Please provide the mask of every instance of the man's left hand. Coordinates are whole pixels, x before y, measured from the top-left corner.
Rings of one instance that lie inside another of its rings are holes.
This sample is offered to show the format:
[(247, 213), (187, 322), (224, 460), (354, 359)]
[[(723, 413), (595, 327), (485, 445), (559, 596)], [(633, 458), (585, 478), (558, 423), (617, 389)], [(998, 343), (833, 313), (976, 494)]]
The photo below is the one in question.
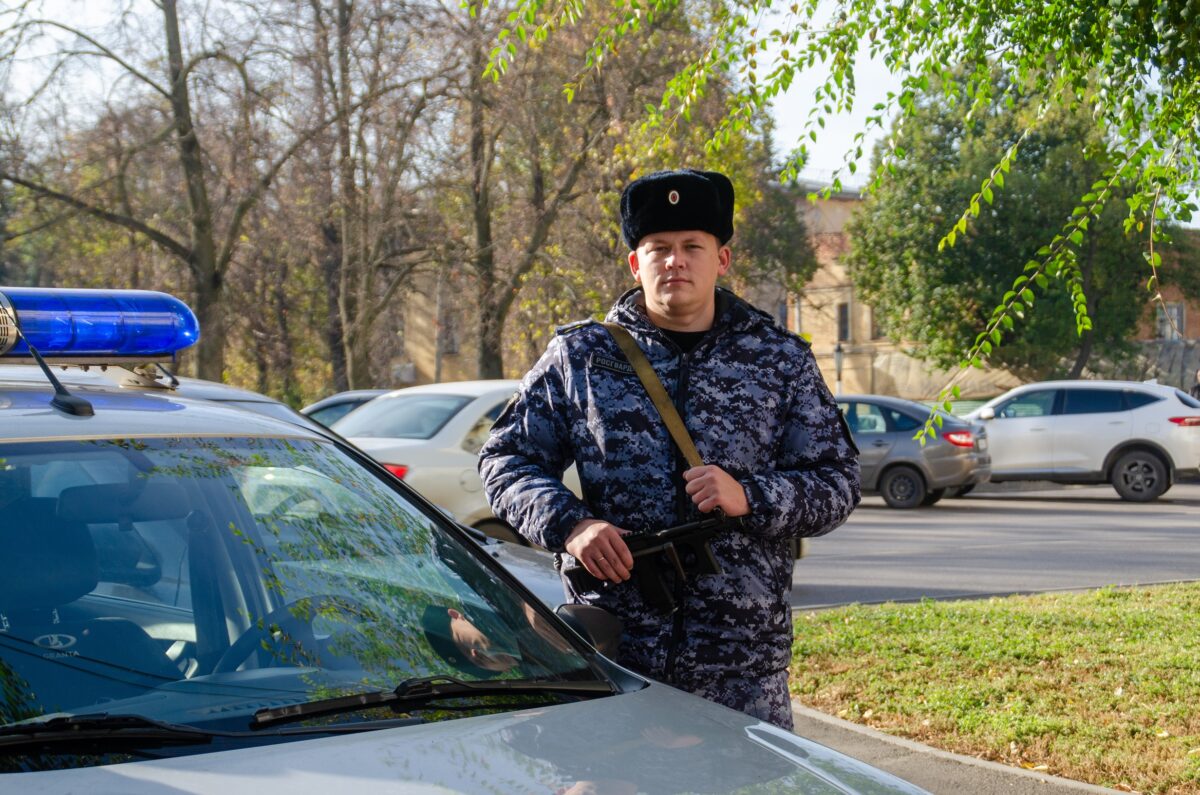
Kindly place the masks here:
[(682, 474), (686, 482), (686, 491), (700, 512), (707, 513), (719, 508), (729, 517), (738, 517), (750, 514), (750, 510), (744, 486), (717, 465), (706, 465), (689, 469)]

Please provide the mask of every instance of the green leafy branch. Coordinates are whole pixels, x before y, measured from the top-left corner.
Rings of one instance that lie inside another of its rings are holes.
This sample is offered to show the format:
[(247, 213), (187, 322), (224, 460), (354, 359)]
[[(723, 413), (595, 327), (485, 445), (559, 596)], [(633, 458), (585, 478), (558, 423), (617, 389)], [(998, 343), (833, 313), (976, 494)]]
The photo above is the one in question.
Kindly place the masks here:
[[(491, 50), (483, 75), (497, 82), (505, 74), (518, 53), (518, 39), (523, 46), (543, 44), (556, 30), (578, 24), (584, 16), (586, 9), (585, 0), (563, 0), (552, 4), (542, 0), (521, 0), (506, 17), (505, 24), (496, 35), (497, 44)], [(460, 5), (474, 19), (491, 6), (490, 0), (477, 1), (463, 0)]]
[[(1024, 320), (1026, 310), (1032, 307), (1036, 298), (1034, 287), (1044, 291), (1048, 288), (1052, 277), (1066, 284), (1072, 301), (1077, 333), (1081, 335), (1092, 327), (1083, 286), (1082, 274), (1078, 265), (1077, 252), (1083, 243), (1091, 221), (1099, 218), (1117, 186), (1132, 176), (1145, 159), (1148, 146), (1144, 144), (1128, 154), (1120, 166), (1111, 169), (1107, 177), (1096, 181), (1059, 233), (1047, 244), (1038, 249), (1037, 256), (1042, 258), (1029, 260), (993, 312), (984, 330), (978, 334), (949, 384), (941, 389), (936, 399), (937, 407), (949, 413), (955, 400), (961, 396), (960, 387), (954, 383), (969, 368), (981, 368), (996, 347), (1002, 343), (1004, 332), (1014, 329), (1014, 318)], [(923, 443), (936, 436), (936, 430), (942, 426), (942, 416), (933, 410), (924, 426), (912, 437)]]
[(972, 195), (965, 210), (952, 228), (938, 242), (937, 249), (940, 253), (948, 246), (953, 248), (959, 234), (965, 234), (968, 227), (969, 219), (978, 217), (981, 209), (981, 200), (986, 202), (989, 206), (993, 204), (994, 196), (994, 189), (1002, 189), (1004, 185), (1004, 175), (1007, 174), (1022, 142), (1028, 137), (1033, 128), (1027, 127), (1015, 143), (1011, 145), (981, 184), (980, 190)]

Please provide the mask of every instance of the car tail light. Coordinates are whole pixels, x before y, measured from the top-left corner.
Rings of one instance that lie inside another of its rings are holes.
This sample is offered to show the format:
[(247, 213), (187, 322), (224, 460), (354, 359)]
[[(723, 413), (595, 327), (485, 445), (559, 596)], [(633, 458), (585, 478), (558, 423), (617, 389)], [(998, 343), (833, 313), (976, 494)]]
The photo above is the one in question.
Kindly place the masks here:
[(389, 464), (385, 463), (383, 465), (387, 470), (400, 479), (404, 478), (409, 468), (407, 465), (397, 464)]
[(1184, 417), (1173, 417), (1169, 418), (1170, 422), (1183, 427), (1200, 427), (1200, 416), (1190, 416)]
[(960, 447), (970, 448), (974, 446), (974, 439), (973, 434), (969, 431), (947, 431), (942, 434), (944, 439), (953, 444)]

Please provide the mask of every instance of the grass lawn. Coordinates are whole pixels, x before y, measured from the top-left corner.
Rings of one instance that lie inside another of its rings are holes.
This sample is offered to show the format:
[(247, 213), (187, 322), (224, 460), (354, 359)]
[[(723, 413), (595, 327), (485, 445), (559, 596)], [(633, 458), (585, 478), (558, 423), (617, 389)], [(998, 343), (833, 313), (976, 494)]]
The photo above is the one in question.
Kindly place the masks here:
[(792, 674), (793, 695), (810, 707), (943, 749), (1109, 787), (1146, 793), (1200, 793), (1200, 585), (1191, 584), (969, 601), (857, 606), (804, 614), (796, 619)]

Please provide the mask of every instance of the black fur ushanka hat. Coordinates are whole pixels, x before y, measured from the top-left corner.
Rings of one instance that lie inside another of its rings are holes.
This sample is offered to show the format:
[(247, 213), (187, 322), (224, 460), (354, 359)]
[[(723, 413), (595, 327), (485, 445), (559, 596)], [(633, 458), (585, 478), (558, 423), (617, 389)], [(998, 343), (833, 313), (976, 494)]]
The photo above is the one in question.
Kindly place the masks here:
[(723, 246), (733, 237), (734, 188), (730, 180), (721, 173), (685, 169), (655, 172), (631, 182), (623, 191), (620, 204), (622, 234), (629, 249), (635, 249), (642, 238), (656, 232), (694, 230), (705, 231), (715, 236)]

